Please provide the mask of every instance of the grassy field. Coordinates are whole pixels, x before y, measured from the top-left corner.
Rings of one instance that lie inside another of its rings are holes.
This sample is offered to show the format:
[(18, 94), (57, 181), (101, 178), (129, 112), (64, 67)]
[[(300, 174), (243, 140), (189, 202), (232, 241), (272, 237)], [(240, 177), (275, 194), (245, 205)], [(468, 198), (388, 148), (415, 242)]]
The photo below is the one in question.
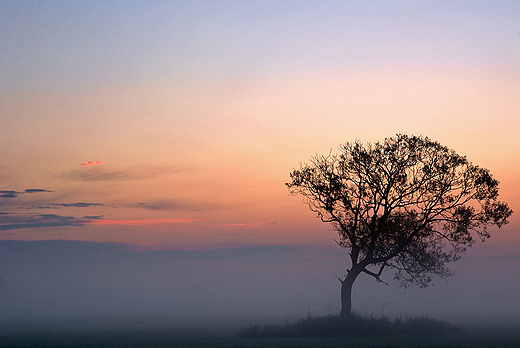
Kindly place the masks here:
[[(396, 324), (400, 329), (395, 333), (390, 327), (393, 322), (386, 319), (374, 324), (374, 321), (368, 323), (380, 328), (379, 332), (373, 333), (361, 330), (353, 334), (343, 335), (331, 334), (323, 337), (324, 323), (315, 323), (322, 319), (308, 318), (292, 323), (275, 326), (271, 325), (227, 328), (164, 328), (156, 329), (149, 327), (142, 329), (135, 328), (127, 329), (121, 328), (86, 330), (76, 331), (72, 329), (62, 330), (38, 330), (31, 332), (20, 331), (0, 334), (0, 347), (7, 347), (199, 347), (362, 347), (512, 347), (520, 347), (520, 333), (518, 328), (497, 326), (485, 328), (479, 327), (463, 327), (459, 329), (449, 326), (440, 331), (428, 332), (424, 330), (429, 325), (437, 326), (439, 322), (420, 323), (422, 328), (415, 330), (408, 330), (419, 323), (416, 322), (406, 328), (405, 322), (401, 321)], [(317, 325), (320, 329), (307, 332), (296, 332), (297, 329), (309, 324)]]

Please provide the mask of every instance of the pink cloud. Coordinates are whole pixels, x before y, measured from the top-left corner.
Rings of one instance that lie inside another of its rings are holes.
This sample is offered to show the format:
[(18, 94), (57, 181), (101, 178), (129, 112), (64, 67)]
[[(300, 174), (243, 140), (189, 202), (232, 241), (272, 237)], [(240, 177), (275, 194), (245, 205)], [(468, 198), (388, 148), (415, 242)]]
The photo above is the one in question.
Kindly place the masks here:
[(104, 162), (102, 161), (95, 161), (97, 162), (91, 161), (87, 161), (89, 162), (81, 163), (80, 166), (100, 165), (104, 164)]

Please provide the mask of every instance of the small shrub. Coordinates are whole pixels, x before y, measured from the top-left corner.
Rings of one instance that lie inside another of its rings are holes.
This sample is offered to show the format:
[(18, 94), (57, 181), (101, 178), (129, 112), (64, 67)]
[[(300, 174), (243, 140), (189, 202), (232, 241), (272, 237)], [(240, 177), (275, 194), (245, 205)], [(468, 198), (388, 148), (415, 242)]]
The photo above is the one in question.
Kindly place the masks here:
[(354, 315), (349, 318), (344, 318), (337, 316), (330, 315), (322, 317), (309, 317), (300, 319), (293, 323), (287, 322), (281, 325), (267, 325), (265, 326), (255, 325), (245, 328), (237, 335), (242, 338), (281, 337), (288, 337), (292, 336), (303, 337), (323, 337), (346, 336), (383, 336), (406, 335), (441, 335), (459, 332), (460, 328), (449, 323), (425, 317), (417, 317), (401, 319), (400, 317), (393, 320), (387, 317), (363, 317), (359, 315)]

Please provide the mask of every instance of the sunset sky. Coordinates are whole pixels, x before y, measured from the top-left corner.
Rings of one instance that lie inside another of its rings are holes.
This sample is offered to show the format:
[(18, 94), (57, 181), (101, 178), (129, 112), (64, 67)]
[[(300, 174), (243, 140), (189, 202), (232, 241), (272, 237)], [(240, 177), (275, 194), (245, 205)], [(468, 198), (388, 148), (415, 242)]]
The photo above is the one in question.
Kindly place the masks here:
[[(284, 185), (291, 170), (316, 153), (325, 153), (347, 141), (377, 141), (401, 132), (428, 136), (468, 157), (474, 163), (489, 168), (501, 184), (501, 197), (515, 209), (518, 205), (520, 168), (520, 28), (518, 24), (520, 6), (517, 2), (483, 3), (371, 2), (361, 5), (332, 2), (261, 2), (247, 5), (241, 1), (207, 2), (84, 2), (2, 1), (0, 6), (1, 94), (0, 120), (1, 238), (25, 240), (64, 239), (150, 244), (233, 243), (301, 243), (330, 242), (333, 235), (317, 222), (298, 197), (289, 196)], [(503, 242), (520, 243), (515, 216), (504, 232)]]
[[(285, 185), (291, 171), (314, 155), (336, 150), (345, 141), (379, 141), (399, 133), (428, 136), (466, 156), (472, 163), (488, 168), (500, 182), (500, 198), (520, 213), (520, 1), (257, 1), (0, 1), (0, 241), (66, 240), (121, 243), (162, 250), (207, 250), (225, 246), (286, 245), (334, 245), (335, 232), (316, 219), (299, 197), (290, 196)], [(480, 253), (520, 255), (520, 217), (515, 213), (506, 227), (491, 230), (492, 236)]]

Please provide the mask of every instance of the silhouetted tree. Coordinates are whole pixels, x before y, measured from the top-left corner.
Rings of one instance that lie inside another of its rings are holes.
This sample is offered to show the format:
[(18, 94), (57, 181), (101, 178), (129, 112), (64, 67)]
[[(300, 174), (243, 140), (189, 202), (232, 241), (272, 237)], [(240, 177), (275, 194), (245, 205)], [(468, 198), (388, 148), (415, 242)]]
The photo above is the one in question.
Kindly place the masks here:
[(333, 227), (339, 234), (338, 244), (350, 250), (351, 267), (341, 282), (341, 316), (348, 317), (351, 313), (351, 293), (353, 284), (359, 274), (364, 273), (383, 283), (381, 276), (385, 268), (392, 268), (396, 270), (395, 278), (404, 286), (412, 285), (427, 286), (434, 276), (446, 277), (451, 274), (445, 263), (459, 259), (461, 254), (475, 242), (474, 234), (483, 240), (490, 237), (486, 227), (493, 225), (500, 227), (505, 224), (512, 211), (506, 203), (498, 201), (498, 181), (493, 178), (488, 170), (472, 164), (466, 158), (426, 137), (399, 134), (382, 142), (363, 144), (359, 142), (345, 144), (340, 147), (341, 153), (312, 157), (309, 164), (304, 164), (290, 174), (291, 180), (287, 185), (291, 193), (303, 195), (310, 209), (324, 222), (332, 223)]

